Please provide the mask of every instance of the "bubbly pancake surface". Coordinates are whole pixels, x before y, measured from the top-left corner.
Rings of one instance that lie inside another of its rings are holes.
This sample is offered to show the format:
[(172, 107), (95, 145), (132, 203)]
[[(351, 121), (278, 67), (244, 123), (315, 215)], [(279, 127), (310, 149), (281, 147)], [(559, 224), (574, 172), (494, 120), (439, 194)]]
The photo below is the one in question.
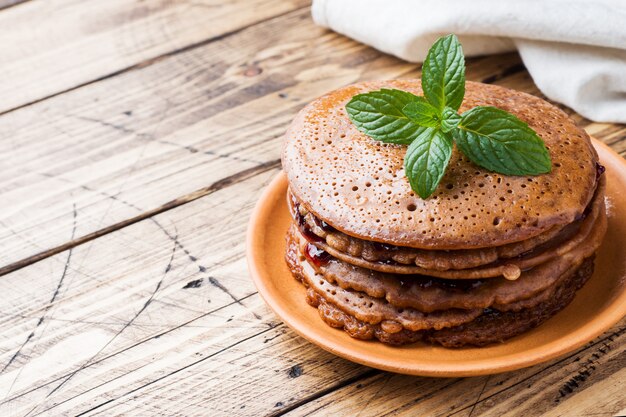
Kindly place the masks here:
[(337, 90), (313, 102), (300, 112), (286, 134), (282, 160), (292, 192), (313, 214), (347, 235), (366, 240), (407, 247), (429, 249), (471, 249), (498, 246), (525, 240), (570, 223), (580, 216), (592, 197), (595, 188), (597, 156), (585, 132), (577, 127), (565, 113), (539, 98), (495, 86), (468, 82), (461, 112), (479, 105), (494, 106), (515, 114), (537, 132), (548, 147), (553, 164), (552, 173), (530, 177), (505, 176), (484, 170), (473, 164), (455, 149), (446, 173), (434, 194), (427, 199), (419, 199), (411, 189), (403, 171), (403, 158), (407, 147), (374, 141), (357, 130), (350, 121), (345, 111), (345, 104), (354, 95), (383, 88), (395, 88), (422, 95), (419, 79), (362, 83)]

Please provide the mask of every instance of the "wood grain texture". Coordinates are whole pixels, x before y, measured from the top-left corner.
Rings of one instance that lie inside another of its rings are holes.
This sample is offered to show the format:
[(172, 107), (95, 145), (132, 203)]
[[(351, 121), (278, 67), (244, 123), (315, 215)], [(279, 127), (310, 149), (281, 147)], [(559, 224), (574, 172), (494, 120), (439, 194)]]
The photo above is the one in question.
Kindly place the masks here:
[[(626, 359), (626, 319), (618, 325), (593, 342), (563, 358), (518, 371), (482, 377), (451, 379), (421, 378), (383, 373), (355, 382), (327, 396), (320, 398), (292, 411), (289, 415), (323, 416), (328, 415), (393, 416), (427, 415), (432, 416), (484, 416), (555, 415), (565, 416), (612, 415), (626, 406), (624, 367)], [(603, 393), (597, 392), (600, 386)]]
[[(90, 364), (114, 353), (115, 363), (124, 356), (130, 360), (116, 371), (125, 374), (135, 364), (142, 368), (153, 361), (158, 350), (166, 360), (175, 360), (174, 348), (186, 353), (189, 360), (194, 361), (199, 357), (194, 353), (209, 354), (256, 333), (265, 332), (276, 325), (258, 297), (247, 300), (255, 291), (245, 272), (243, 238), (246, 223), (232, 221), (249, 212), (260, 190), (278, 170), (274, 170), (215, 193), (212, 198), (205, 198), (170, 212), (146, 220), (5, 276), (0, 283), (4, 295), (1, 348), (4, 371), (0, 377), (1, 397), (10, 401), (2, 405), (16, 411), (20, 404), (27, 408), (36, 403), (41, 404), (40, 411), (60, 401), (60, 395), (68, 395), (82, 378), (79, 374), (95, 370), (94, 386), (111, 375), (112, 370), (100, 363), (94, 369)], [(32, 274), (49, 278), (29, 290), (25, 276)], [(82, 214), (77, 210), (76, 223), (81, 222)], [(179, 333), (182, 329), (193, 332), (186, 336)], [(122, 386), (114, 384), (117, 388), (128, 389), (128, 381)], [(165, 334), (178, 330), (170, 340)], [(158, 367), (157, 375), (164, 370), (162, 362)], [(34, 387), (41, 387), (30, 393), (22, 395)], [(140, 348), (130, 349), (140, 341)], [(42, 404), (49, 394), (49, 403)], [(182, 343), (191, 337), (189, 345)], [(265, 321), (257, 311), (264, 313)]]
[(0, 16), (0, 27), (3, 31), (0, 46), (2, 77), (0, 81), (0, 113), (19, 107), (91, 82), (115, 75), (153, 59), (218, 38), (269, 18), (307, 5), (307, 0), (231, 0), (227, 1), (203, 0), (184, 1), (180, 0), (110, 0), (104, 1), (62, 0), (28, 2), (19, 7), (7, 8)]
[[(0, 297), (0, 415), (215, 415), (219, 416), (304, 415), (607, 416), (626, 410), (626, 320), (575, 353), (551, 362), (515, 372), (476, 378), (442, 379), (407, 377), (370, 369), (330, 355), (295, 335), (266, 308), (249, 278), (245, 266), (244, 236), (249, 214), (262, 189), (278, 171), (281, 136), (294, 114), (308, 101), (332, 89), (361, 80), (419, 76), (419, 68), (312, 25), (304, 1), (130, 1), (92, 2), (36, 0), (0, 11), (3, 54), (11, 59), (0, 64), (16, 81), (0, 81), (4, 110), (23, 107), (0, 116), (0, 193), (4, 200), (0, 219)], [(468, 60), (468, 79), (498, 84), (540, 95), (516, 53)], [(593, 123), (565, 108), (590, 133), (626, 156), (626, 128), (622, 125)]]

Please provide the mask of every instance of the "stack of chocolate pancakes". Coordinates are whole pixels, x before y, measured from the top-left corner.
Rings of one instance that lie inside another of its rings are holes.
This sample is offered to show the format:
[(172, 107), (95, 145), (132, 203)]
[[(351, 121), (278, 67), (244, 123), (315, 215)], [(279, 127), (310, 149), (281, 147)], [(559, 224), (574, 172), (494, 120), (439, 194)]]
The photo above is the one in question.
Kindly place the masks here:
[(496, 174), (476, 166), (454, 149), (447, 171), (434, 194), (423, 200), (414, 193), (402, 170), (406, 146), (377, 142), (357, 130), (346, 115), (345, 104), (356, 94), (390, 87), (422, 95), (419, 79), (354, 84), (313, 101), (299, 113), (286, 134), (281, 162), (289, 182), (288, 202), (294, 222), (287, 235), (286, 261), (294, 276), (307, 287), (306, 302), (317, 308), (321, 317), (328, 325), (345, 330), (352, 337), (399, 344), (421, 341), (455, 347), (501, 342), (540, 324), (567, 306), (592, 274), (594, 257), (606, 231), (603, 169), (586, 133), (559, 109), (536, 97), (495, 86), (468, 82), (461, 112), (479, 105), (496, 106), (514, 114), (536, 131), (548, 148), (553, 164), (551, 173), (527, 177)]

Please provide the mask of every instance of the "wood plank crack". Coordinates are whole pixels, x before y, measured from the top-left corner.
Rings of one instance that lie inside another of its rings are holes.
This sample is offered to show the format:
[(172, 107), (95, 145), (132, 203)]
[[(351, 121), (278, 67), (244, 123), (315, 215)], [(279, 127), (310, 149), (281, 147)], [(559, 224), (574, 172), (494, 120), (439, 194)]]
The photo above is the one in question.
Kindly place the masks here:
[(116, 223), (63, 244), (10, 264), (0, 268), (0, 276), (4, 275), (72, 248), (90, 241), (120, 229), (144, 220), (172, 209), (181, 206), (248, 179), (254, 176), (274, 169), (280, 167), (280, 159), (274, 159), (234, 174), (219, 180), (208, 186), (170, 201), (156, 208), (144, 212), (136, 216)]
[(308, 403), (325, 396), (337, 390), (355, 383), (359, 381), (373, 377), (384, 373), (382, 371), (365, 367), (366, 371), (328, 387), (302, 399), (274, 413), (268, 414), (268, 417), (280, 417)]

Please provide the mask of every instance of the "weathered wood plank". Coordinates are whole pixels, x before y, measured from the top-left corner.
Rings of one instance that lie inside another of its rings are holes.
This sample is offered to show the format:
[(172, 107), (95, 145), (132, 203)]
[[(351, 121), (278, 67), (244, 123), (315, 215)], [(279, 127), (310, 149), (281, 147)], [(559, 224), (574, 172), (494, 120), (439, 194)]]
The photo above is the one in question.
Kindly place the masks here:
[[(333, 390), (338, 386), (374, 372), (358, 365), (347, 362), (312, 345), (281, 325), (275, 328), (259, 334), (213, 356), (201, 358), (195, 363), (175, 374), (167, 375), (160, 379), (104, 401), (100, 397), (86, 415), (127, 415), (138, 414), (161, 415), (198, 415), (209, 408), (214, 416), (236, 416), (267, 415), (273, 412), (279, 412), (297, 401), (305, 401), (324, 389)], [(142, 398), (141, 403), (132, 398), (136, 395)], [(280, 357), (275, 354), (281, 352)]]
[(3, 76), (0, 80), (0, 113), (31, 103), (90, 82), (116, 74), (150, 60), (232, 32), (267, 19), (308, 5), (308, 0), (238, 0), (225, 2), (209, 0), (185, 1), (160, 0), (147, 2), (122, 0), (94, 1), (72, 0), (33, 1), (7, 10), (0, 15), (0, 26), (2, 33), (0, 70)]
[[(259, 298), (248, 299), (255, 290), (245, 271), (243, 238), (246, 218), (262, 188), (278, 170), (274, 169), (194, 202), (100, 238), (5, 276), (0, 282), (0, 292), (3, 296), (0, 349), (0, 397), (9, 401), (0, 406), (0, 415), (17, 410), (23, 414), (34, 404), (41, 404), (39, 411), (62, 402), (66, 395), (81, 393), (111, 376), (125, 375), (134, 365), (152, 370), (151, 378), (158, 377), (179, 354), (189, 361), (198, 359), (196, 352), (210, 354), (277, 325)], [(76, 211), (76, 224), (80, 223), (83, 213)], [(85, 373), (90, 373), (89, 384), (82, 383)], [(114, 362), (100, 361), (109, 355)], [(131, 386), (129, 382), (122, 386), (114, 385), (119, 389)], [(142, 378), (141, 372), (131, 378)]]
[[(296, 111), (313, 98), (335, 88), (362, 79), (419, 76), (418, 67), (387, 56), (335, 34), (313, 26), (306, 10), (300, 10), (196, 49), (175, 55), (149, 66), (86, 87), (0, 117), (0, 165), (11, 167), (0, 171), (0, 189), (6, 209), (0, 213), (0, 273), (4, 273), (60, 251), (85, 240), (161, 210), (180, 197), (204, 189), (209, 183), (278, 159), (280, 146), (280, 137)], [(497, 82), (506, 81), (506, 73), (519, 66), (519, 57), (512, 55), (471, 60), (468, 65), (468, 77), (477, 80), (496, 76)], [(74, 203), (84, 215), (72, 238), (70, 234)], [(115, 196), (132, 204), (127, 205), (107, 196)]]
[(503, 380), (496, 376), (487, 386), (480, 401), (474, 410), (479, 415), (501, 416), (526, 415), (535, 414), (549, 416), (558, 416), (613, 415), (626, 406), (626, 328), (626, 319), (622, 322), (600, 341), (596, 341), (593, 347), (571, 356), (566, 360), (557, 362), (554, 366), (545, 369), (510, 390), (502, 390), (496, 385)]
[[(76, 237), (76, 227), (73, 227), (69, 240), (65, 243), (47, 250), (41, 252), (22, 260), (4, 267), (0, 268), (0, 275), (16, 270), (49, 257), (117, 230), (184, 204), (205, 196), (255, 175), (280, 166), (280, 162), (277, 158), (276, 160), (265, 162), (216, 181), (210, 185), (194, 191), (167, 202), (156, 208), (142, 211), (136, 205), (120, 199), (115, 195), (98, 192), (101, 196), (107, 198), (131, 208), (138, 210), (139, 214), (136, 215), (79, 237)], [(83, 186), (82, 188), (88, 191), (97, 192), (96, 190)], [(73, 206), (74, 213), (77, 210), (73, 204)]]
[(411, 416), (418, 415), (441, 416), (481, 416), (558, 415), (562, 416), (613, 415), (626, 405), (625, 382), (624, 378), (626, 354), (626, 319), (620, 324), (593, 342), (564, 358), (518, 371), (482, 377), (456, 379), (422, 378), (384, 373), (353, 383), (294, 410), (286, 415), (301, 416), (351, 415), (368, 416)]

